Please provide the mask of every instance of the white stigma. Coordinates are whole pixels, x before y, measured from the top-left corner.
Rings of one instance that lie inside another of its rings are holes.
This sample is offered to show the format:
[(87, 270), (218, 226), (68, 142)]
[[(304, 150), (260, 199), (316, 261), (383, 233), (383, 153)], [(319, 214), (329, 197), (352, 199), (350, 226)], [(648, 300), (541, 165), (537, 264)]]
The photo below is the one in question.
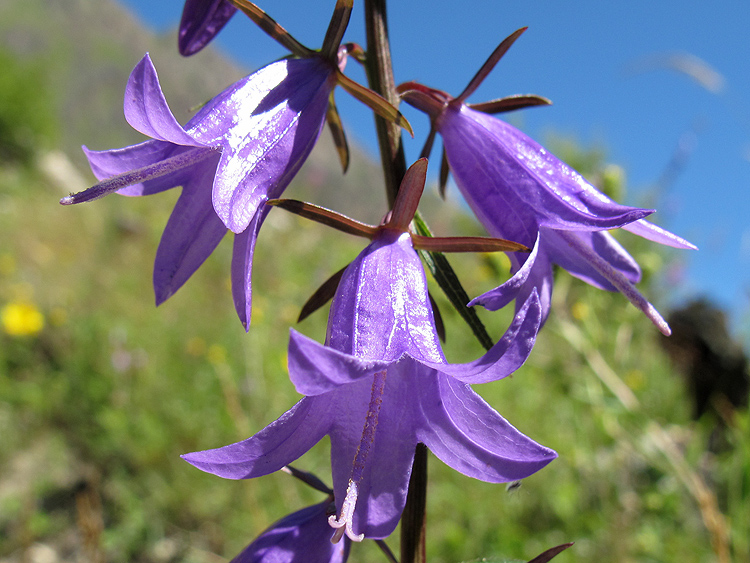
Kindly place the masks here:
[(331, 527), (335, 529), (331, 542), (336, 544), (343, 537), (344, 533), (353, 541), (360, 542), (364, 539), (364, 534), (355, 534), (352, 527), (354, 510), (356, 505), (357, 497), (357, 484), (350, 480), (347, 490), (346, 496), (342, 505), (341, 513), (338, 518), (334, 515), (329, 516), (328, 522)]

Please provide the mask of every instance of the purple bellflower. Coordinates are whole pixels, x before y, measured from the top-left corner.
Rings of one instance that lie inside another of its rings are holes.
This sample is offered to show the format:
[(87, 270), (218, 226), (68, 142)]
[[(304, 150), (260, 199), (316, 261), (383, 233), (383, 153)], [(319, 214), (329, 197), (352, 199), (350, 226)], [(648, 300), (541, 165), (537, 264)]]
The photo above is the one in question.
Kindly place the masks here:
[[(290, 378), (298, 391), (306, 396), (280, 418), (249, 439), (226, 447), (184, 455), (184, 459), (202, 470), (233, 480), (268, 475), (302, 455), (326, 435), (330, 436), (333, 480), (338, 516), (330, 519), (335, 541), (345, 533), (352, 540), (387, 537), (396, 527), (405, 503), (416, 443), (424, 443), (441, 461), (468, 476), (490, 482), (504, 482), (525, 478), (548, 464), (557, 454), (520, 433), (477, 395), (468, 384), (488, 382), (506, 377), (523, 364), (532, 348), (542, 315), (536, 291), (532, 293), (501, 340), (481, 358), (468, 364), (447, 364), (438, 340), (424, 272), (414, 246), (422, 246), (423, 238), (407, 232), (424, 184), (427, 166), (424, 158), (410, 168), (402, 184), (390, 220), (380, 227), (370, 227), (372, 242), (345, 270), (332, 303), (325, 346), (292, 330), (288, 358)], [(355, 222), (349, 220), (341, 229), (357, 233)], [(431, 239), (437, 246), (441, 239)]]
[(443, 141), (444, 157), (462, 194), (477, 217), (491, 235), (510, 239), (534, 248), (531, 254), (510, 253), (510, 258), (515, 276), (503, 285), (473, 300), (470, 305), (480, 304), (491, 310), (498, 310), (514, 299), (518, 310), (534, 290), (539, 291), (544, 321), (549, 313), (553, 281), (552, 264), (558, 264), (575, 276), (598, 288), (621, 292), (663, 332), (669, 334), (669, 327), (662, 317), (634, 286), (642, 274), (637, 263), (606, 230), (621, 228), (653, 241), (677, 248), (695, 248), (691, 243), (643, 219), (654, 211), (620, 205), (600, 192), (580, 175), (523, 133), (490, 114), (550, 102), (535, 96), (516, 96), (479, 104), (468, 105), (463, 101), (473, 92), (515, 40), (526, 28), (522, 28), (502, 42), (461, 95), (454, 99), (444, 92), (411, 82), (398, 86), (403, 100), (430, 116), (432, 128), (423, 156), (429, 152), (435, 132), (440, 132)]
[(162, 236), (155, 260), (154, 285), (157, 305), (166, 300), (182, 285), (214, 250), (229, 228), (235, 234), (232, 267), (232, 290), (236, 310), (243, 325), (248, 328), (251, 315), (251, 267), (257, 234), (269, 211), (265, 201), (280, 196), (311, 152), (327, 118), (338, 123), (335, 108), (331, 103), (333, 88), (339, 84), (392, 121), (404, 122), (399, 113), (375, 94), (357, 85), (342, 74), (349, 48), (338, 46), (348, 19), (348, 13), (335, 19), (335, 34), (329, 29), (321, 54), (313, 52), (302, 58), (288, 58), (272, 63), (234, 84), (206, 104), (182, 127), (171, 113), (161, 89), (156, 71), (147, 54), (132, 71), (125, 91), (124, 112), (130, 126), (153, 139), (128, 147), (105, 151), (84, 150), (94, 174), (100, 183), (82, 192), (63, 198), (60, 203), (71, 204), (93, 200), (115, 191), (126, 196), (150, 195), (181, 185), (182, 191)]
[(352, 542), (347, 538), (342, 542), (333, 543), (330, 541), (331, 529), (328, 523), (328, 517), (336, 512), (333, 497), (329, 497), (326, 501), (303, 509), (286, 516), (267, 529), (238, 555), (230, 563), (346, 563)]
[(195, 54), (208, 44), (236, 12), (237, 8), (227, 0), (186, 0), (181, 18), (178, 35), (178, 48), (180, 53), (185, 56)]

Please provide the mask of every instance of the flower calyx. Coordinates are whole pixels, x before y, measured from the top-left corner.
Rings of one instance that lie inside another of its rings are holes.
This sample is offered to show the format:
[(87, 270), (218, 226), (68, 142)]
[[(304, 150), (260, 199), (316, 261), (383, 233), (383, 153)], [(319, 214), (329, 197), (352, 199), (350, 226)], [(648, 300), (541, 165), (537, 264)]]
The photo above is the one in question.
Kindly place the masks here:
[(402, 182), (392, 210), (378, 227), (357, 221), (331, 210), (308, 203), (290, 199), (275, 199), (267, 201), (266, 204), (281, 208), (301, 216), (344, 232), (372, 240), (384, 232), (401, 232), (410, 234), (413, 248), (436, 252), (530, 252), (529, 248), (525, 245), (504, 239), (489, 237), (431, 237), (414, 234), (410, 227), (425, 185), (427, 166), (427, 158), (421, 158), (407, 170)]
[[(396, 89), (401, 99), (430, 116), (431, 128), (421, 154), (422, 157), (429, 157), (437, 130), (436, 122), (449, 107), (457, 109), (464, 105), (474, 110), (489, 114), (496, 114), (536, 106), (553, 104), (550, 100), (544, 97), (531, 94), (521, 94), (508, 96), (486, 102), (470, 104), (464, 102), (477, 89), (520, 35), (526, 31), (527, 27), (522, 27), (503, 40), (488, 58), (463, 91), (455, 98), (446, 92), (425, 86), (416, 82), (410, 81), (400, 84)], [(449, 169), (445, 153), (443, 153), (441, 163), (439, 191), (444, 198)]]

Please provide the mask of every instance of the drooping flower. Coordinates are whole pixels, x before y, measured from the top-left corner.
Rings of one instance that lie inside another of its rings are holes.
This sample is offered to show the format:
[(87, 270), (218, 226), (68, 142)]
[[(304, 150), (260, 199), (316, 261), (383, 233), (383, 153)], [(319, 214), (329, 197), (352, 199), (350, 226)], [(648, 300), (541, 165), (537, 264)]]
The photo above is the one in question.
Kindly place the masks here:
[(178, 48), (180, 53), (185, 56), (195, 54), (208, 44), (236, 12), (237, 8), (227, 0), (186, 0), (181, 18), (178, 35)]
[[(427, 166), (423, 159), (407, 172), (390, 220), (372, 233), (372, 242), (345, 270), (332, 303), (325, 346), (292, 330), (289, 351), (289, 375), (297, 390), (306, 396), (281, 417), (250, 439), (221, 448), (182, 456), (197, 468), (226, 478), (243, 479), (269, 474), (305, 453), (325, 435), (330, 435), (333, 482), (339, 517), (330, 519), (337, 539), (345, 532), (351, 539), (382, 538), (393, 532), (404, 506), (415, 448), (421, 441), (441, 460), (463, 474), (489, 482), (511, 481), (527, 477), (554, 459), (557, 455), (516, 430), (470, 388), (470, 384), (501, 380), (522, 365), (531, 350), (542, 317), (536, 292), (530, 296), (501, 340), (481, 358), (468, 364), (448, 364), (439, 344), (422, 264), (413, 246), (422, 238), (410, 235), (407, 228), (417, 206), (413, 199), (415, 186), (423, 187)], [(353, 221), (345, 226), (353, 233), (358, 229)]]
[(382, 114), (399, 122), (400, 114), (375, 94), (354, 84), (342, 74), (349, 48), (337, 46), (348, 20), (347, 11), (344, 18), (337, 17), (327, 35), (323, 51), (300, 58), (289, 58), (272, 63), (234, 84), (203, 106), (183, 128), (171, 113), (161, 89), (156, 71), (147, 54), (131, 73), (125, 92), (124, 112), (130, 126), (153, 139), (130, 147), (105, 151), (84, 150), (95, 175), (101, 182), (85, 191), (62, 199), (63, 204), (79, 203), (99, 198), (114, 191), (127, 196), (149, 195), (179, 186), (183, 189), (162, 236), (155, 262), (154, 283), (157, 306), (173, 294), (209, 256), (229, 228), (235, 235), (232, 268), (232, 291), (238, 316), (247, 329), (250, 323), (252, 258), (258, 232), (268, 213), (265, 201), (280, 196), (309, 155), (327, 119), (337, 119), (331, 100), (334, 87), (340, 83), (349, 91), (355, 90), (359, 98), (376, 105)]
[(643, 219), (654, 211), (620, 205), (600, 192), (579, 174), (520, 131), (490, 114), (549, 102), (534, 96), (516, 96), (479, 104), (466, 104), (465, 99), (473, 92), (515, 40), (526, 28), (522, 28), (503, 41), (461, 95), (454, 99), (444, 92), (411, 82), (398, 86), (403, 100), (430, 115), (432, 130), (425, 152), (429, 151), (434, 132), (440, 132), (443, 141), (444, 156), (461, 192), (479, 220), (492, 235), (517, 241), (535, 248), (531, 255), (514, 253), (510, 255), (515, 276), (505, 284), (473, 300), (469, 305), (480, 304), (495, 311), (515, 299), (519, 309), (533, 290), (539, 291), (545, 320), (549, 312), (553, 280), (552, 264), (558, 264), (575, 276), (598, 288), (621, 292), (653, 321), (667, 335), (670, 327), (634, 286), (642, 276), (638, 264), (606, 230), (622, 228), (655, 242), (678, 248), (695, 248), (691, 243)]
[(326, 501), (303, 509), (288, 515), (272, 525), (250, 544), (238, 555), (230, 563), (346, 563), (352, 543), (346, 537), (343, 542), (334, 543), (330, 541), (331, 529), (328, 523), (329, 516), (335, 512), (335, 505), (330, 497)]

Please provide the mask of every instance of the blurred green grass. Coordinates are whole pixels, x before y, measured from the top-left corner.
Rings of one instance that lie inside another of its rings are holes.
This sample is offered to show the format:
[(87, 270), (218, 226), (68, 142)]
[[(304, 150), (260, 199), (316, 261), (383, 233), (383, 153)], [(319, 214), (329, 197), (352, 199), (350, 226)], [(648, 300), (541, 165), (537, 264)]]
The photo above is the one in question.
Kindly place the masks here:
[[(288, 331), (306, 298), (326, 278), (356, 256), (364, 243), (275, 210), (261, 233), (255, 260), (253, 325), (247, 335), (236, 318), (229, 289), (230, 236), (178, 293), (156, 309), (150, 282), (154, 253), (177, 192), (145, 198), (112, 197), (67, 209), (58, 205), (63, 174), (41, 152), (28, 162), (7, 159), (0, 167), (0, 307), (23, 302), (42, 313), (45, 325), (36, 335), (0, 334), (0, 561), (27, 561), (44, 545), (54, 550), (60, 560), (133, 561), (218, 561), (232, 556), (275, 519), (321, 498), (283, 474), (237, 483), (201, 473), (179, 459), (181, 453), (223, 445), (247, 437), (278, 417), (298, 399), (285, 371)], [(656, 329), (621, 296), (595, 290), (561, 272), (556, 283), (554, 311), (530, 359), (512, 378), (476, 388), (499, 412), (526, 434), (559, 452), (560, 458), (513, 490), (465, 478), (431, 457), (428, 509), (428, 561), (446, 563), (491, 556), (530, 558), (552, 545), (575, 540), (576, 544), (555, 561), (714, 561), (724, 545), (732, 561), (750, 561), (750, 421), (746, 412), (738, 412), (726, 432), (727, 449), (715, 454), (706, 450), (715, 423), (690, 420), (690, 406), (682, 383), (659, 346)], [(503, 256), (462, 256), (451, 259), (472, 296), (491, 288), (508, 273)], [(483, 351), (433, 285), (448, 331), (445, 355), (453, 362), (475, 358)], [(622, 240), (645, 268), (644, 291), (658, 300), (658, 273), (672, 255), (629, 235)], [(597, 152), (571, 149), (566, 158), (612, 191), (625, 188)], [(330, 482), (326, 440), (297, 462)], [(501, 336), (511, 313), (479, 311), (493, 338)], [(320, 311), (297, 327), (305, 334), (323, 340), (326, 312)], [(457, 210), (447, 224), (454, 233), (478, 234), (479, 228)], [(366, 562), (384, 560), (370, 541), (353, 549), (351, 561)], [(45, 140), (56, 127), (41, 127), (36, 135)]]

